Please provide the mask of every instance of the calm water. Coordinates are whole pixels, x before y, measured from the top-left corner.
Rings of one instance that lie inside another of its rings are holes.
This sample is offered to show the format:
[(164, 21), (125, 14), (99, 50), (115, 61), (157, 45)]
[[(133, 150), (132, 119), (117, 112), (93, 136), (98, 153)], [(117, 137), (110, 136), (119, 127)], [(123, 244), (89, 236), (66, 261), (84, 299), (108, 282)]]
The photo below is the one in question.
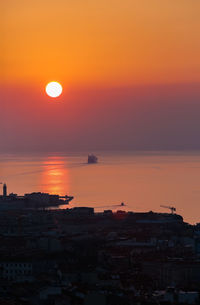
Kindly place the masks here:
[[(0, 155), (0, 181), (8, 184), (8, 192), (12, 192), (20, 194), (36, 191), (55, 193), (62, 195), (67, 194), (76, 196), (70, 206), (92, 206), (98, 211), (105, 209), (122, 209), (136, 211), (156, 211), (169, 212), (159, 206), (163, 204), (175, 206), (178, 213), (182, 215), (186, 221), (193, 223), (200, 222), (200, 153), (140, 153), (101, 153), (97, 154), (100, 160), (98, 164), (90, 165), (86, 164), (87, 156), (85, 153), (81, 154), (71, 154), (65, 155), (61, 154), (49, 155)], [(126, 207), (117, 207), (122, 201), (126, 203)]]

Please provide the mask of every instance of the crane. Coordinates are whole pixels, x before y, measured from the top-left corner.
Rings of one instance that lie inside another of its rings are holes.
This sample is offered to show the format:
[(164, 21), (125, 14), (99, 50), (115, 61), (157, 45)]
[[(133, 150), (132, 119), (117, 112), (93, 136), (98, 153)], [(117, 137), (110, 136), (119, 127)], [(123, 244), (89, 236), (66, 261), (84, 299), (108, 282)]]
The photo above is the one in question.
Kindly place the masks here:
[(160, 207), (166, 208), (171, 210), (171, 212), (173, 215), (175, 211), (176, 213), (176, 208), (171, 206), (160, 205)]

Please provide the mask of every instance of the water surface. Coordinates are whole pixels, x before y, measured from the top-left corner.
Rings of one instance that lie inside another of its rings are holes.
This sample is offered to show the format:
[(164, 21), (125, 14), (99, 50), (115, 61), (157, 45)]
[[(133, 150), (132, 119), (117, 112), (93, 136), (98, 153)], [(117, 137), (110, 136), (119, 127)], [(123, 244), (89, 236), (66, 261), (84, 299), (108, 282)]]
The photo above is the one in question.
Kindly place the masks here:
[[(160, 205), (171, 205), (177, 207), (177, 212), (183, 216), (185, 221), (195, 223), (200, 221), (200, 153), (171, 153), (167, 152), (157, 153), (129, 153), (131, 152), (115, 153), (110, 152), (104, 153), (97, 153), (99, 159), (99, 163), (90, 165), (86, 163), (88, 156), (84, 153), (30, 155), (0, 155), (0, 181), (8, 184), (8, 192), (22, 194), (35, 191), (46, 192), (63, 195), (68, 194), (76, 197), (69, 206), (92, 206), (98, 211), (105, 209), (120, 209), (136, 211), (157, 211), (168, 212), (168, 210), (160, 207)], [(119, 207), (121, 202), (125, 203), (126, 207)]]

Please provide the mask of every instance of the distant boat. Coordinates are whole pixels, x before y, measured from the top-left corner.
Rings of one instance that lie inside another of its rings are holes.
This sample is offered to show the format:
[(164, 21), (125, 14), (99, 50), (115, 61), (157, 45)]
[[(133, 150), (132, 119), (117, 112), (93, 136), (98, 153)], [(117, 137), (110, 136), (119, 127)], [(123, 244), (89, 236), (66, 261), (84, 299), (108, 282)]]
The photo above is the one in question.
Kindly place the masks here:
[(125, 206), (125, 203), (123, 202), (119, 205), (121, 206)]
[(88, 156), (88, 164), (93, 164), (98, 162), (98, 159), (95, 155), (91, 154), (89, 155)]

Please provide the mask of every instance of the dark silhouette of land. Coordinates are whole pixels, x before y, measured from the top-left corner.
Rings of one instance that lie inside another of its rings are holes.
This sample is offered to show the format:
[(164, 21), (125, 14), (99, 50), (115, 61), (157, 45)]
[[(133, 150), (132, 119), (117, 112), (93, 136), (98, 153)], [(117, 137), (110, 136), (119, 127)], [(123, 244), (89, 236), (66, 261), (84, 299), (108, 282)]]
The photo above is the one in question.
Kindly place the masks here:
[(155, 213), (151, 211), (147, 213), (135, 213), (131, 212), (106, 210), (100, 213), (95, 213), (93, 208), (85, 207), (70, 208), (63, 210), (48, 210), (15, 206), (11, 209), (0, 208), (0, 276), (1, 288), (0, 304), (28, 304), (35, 305), (52, 304), (56, 305), (69, 304), (99, 304), (103, 305), (122, 304), (126, 305), (139, 304), (195, 304), (199, 303), (200, 271), (200, 225), (193, 226), (184, 222), (182, 217), (174, 213)]

